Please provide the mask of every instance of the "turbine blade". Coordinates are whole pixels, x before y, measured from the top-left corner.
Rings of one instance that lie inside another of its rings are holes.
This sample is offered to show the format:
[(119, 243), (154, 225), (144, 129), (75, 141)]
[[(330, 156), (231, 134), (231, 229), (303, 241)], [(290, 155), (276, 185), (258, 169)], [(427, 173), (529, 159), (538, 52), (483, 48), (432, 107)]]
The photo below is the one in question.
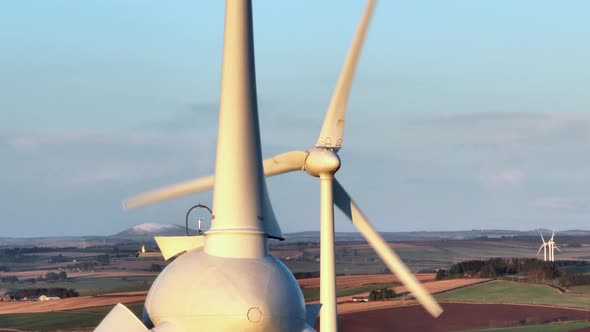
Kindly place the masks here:
[(560, 253), (561, 251), (558, 247), (554, 245), (554, 248), (558, 250)]
[(93, 332), (111, 332), (115, 331), (138, 332), (144, 332), (149, 331), (134, 314), (127, 308), (123, 305), (119, 303), (115, 306), (96, 328)]
[(316, 146), (323, 147), (340, 148), (342, 143), (345, 121), (346, 110), (355, 71), (360, 55), (374, 8), (376, 3), (376, 0), (368, 0), (360, 22), (357, 29), (351, 46), (340, 75), (337, 85), (335, 89), (317, 141)]
[(408, 268), (399, 257), (387, 244), (379, 234), (372, 226), (357, 205), (351, 198), (339, 182), (335, 178), (333, 184), (334, 202), (352, 221), (357, 228), (391, 271), (397, 275), (404, 285), (408, 288), (418, 301), (433, 317), (437, 317), (442, 313), (442, 309), (432, 296), (418, 281)]
[(154, 237), (155, 240), (165, 261), (181, 253), (186, 252), (203, 247), (204, 245), (204, 236), (158, 236)]
[(135, 196), (128, 199), (123, 202), (123, 209), (130, 209), (142, 206), (147, 205), (166, 200), (172, 199), (178, 197), (196, 193), (209, 190), (213, 188), (214, 180), (214, 175), (204, 177), (179, 183)]
[[(204, 177), (179, 183), (135, 196), (123, 202), (124, 209), (130, 209), (171, 199), (178, 197), (205, 191), (212, 190), (214, 183), (214, 175)], [(263, 161), (264, 174), (267, 176), (272, 176), (296, 170), (302, 170), (308, 154), (306, 151), (291, 151), (274, 156)]]
[(321, 308), (322, 304), (306, 304), (306, 324), (311, 327), (315, 326), (317, 318)]
[(544, 237), (543, 236), (541, 232), (539, 232), (540, 235), (542, 239), (543, 243), (545, 243)]
[(306, 159), (309, 153), (305, 151), (294, 150), (274, 156), (263, 161), (263, 165), (264, 171), (265, 176), (272, 176), (281, 174), (293, 171), (302, 170), (304, 169)]
[(544, 244), (543, 246), (542, 244), (537, 253), (538, 254), (540, 254), (540, 251), (544, 248)]

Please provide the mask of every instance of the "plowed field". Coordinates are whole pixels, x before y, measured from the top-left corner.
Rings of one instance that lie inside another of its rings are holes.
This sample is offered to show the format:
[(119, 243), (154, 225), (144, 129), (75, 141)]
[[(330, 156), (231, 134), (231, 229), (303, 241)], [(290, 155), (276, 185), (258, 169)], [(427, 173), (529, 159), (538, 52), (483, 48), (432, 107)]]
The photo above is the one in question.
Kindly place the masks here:
[(447, 331), (463, 331), (508, 326), (515, 326), (527, 324), (540, 324), (559, 321), (584, 320), (590, 319), (590, 311), (534, 306), (486, 304), (476, 304), (442, 303), (444, 311), (440, 318), (434, 319), (418, 305), (374, 310), (339, 315), (339, 331), (345, 332), (396, 331), (438, 332)]

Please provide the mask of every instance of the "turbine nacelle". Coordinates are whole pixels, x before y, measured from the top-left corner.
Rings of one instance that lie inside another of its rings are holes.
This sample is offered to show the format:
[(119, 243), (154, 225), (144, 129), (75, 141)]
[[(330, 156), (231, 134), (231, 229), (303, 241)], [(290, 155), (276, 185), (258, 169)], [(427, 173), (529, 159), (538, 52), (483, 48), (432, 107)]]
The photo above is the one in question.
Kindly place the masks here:
[(339, 156), (333, 149), (322, 147), (315, 147), (308, 150), (308, 155), (305, 161), (304, 168), (307, 173), (315, 177), (320, 177), (320, 175), (332, 175), (336, 173), (339, 169), (341, 165), (341, 161)]

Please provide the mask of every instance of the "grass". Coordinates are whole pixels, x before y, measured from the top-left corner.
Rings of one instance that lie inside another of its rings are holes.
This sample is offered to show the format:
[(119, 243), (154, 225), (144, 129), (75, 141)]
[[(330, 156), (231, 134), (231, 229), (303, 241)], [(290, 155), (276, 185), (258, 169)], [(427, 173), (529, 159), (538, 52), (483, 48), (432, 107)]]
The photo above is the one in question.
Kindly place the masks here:
[(92, 295), (97, 295), (118, 292), (135, 291), (148, 290), (155, 279), (155, 276), (138, 276), (136, 277), (118, 277), (96, 278), (71, 278), (66, 281), (54, 282), (50, 283), (44, 282), (38, 282), (34, 284), (28, 283), (0, 283), (0, 288), (6, 288), (11, 290), (29, 288), (52, 288), (59, 287), (68, 289), (72, 288), (78, 291), (81, 296)]
[(574, 292), (589, 293), (590, 293), (590, 285), (580, 285), (576, 286), (572, 286), (568, 289)]
[(320, 296), (320, 289), (318, 288), (302, 288), (303, 295), (306, 302), (312, 301), (319, 300)]
[[(353, 295), (361, 293), (369, 292), (376, 289), (389, 288), (401, 285), (398, 283), (379, 283), (375, 284), (370, 284), (347, 288), (339, 289), (337, 291), (337, 297)], [(320, 292), (319, 288), (301, 288), (306, 302), (311, 301), (319, 300), (320, 296)]]
[[(337, 274), (371, 274), (382, 273), (387, 270), (386, 266), (382, 262), (378, 261), (377, 262), (369, 261), (347, 262), (337, 261), (335, 268)], [(319, 262), (302, 260), (281, 260), (289, 269), (292, 273), (301, 272), (320, 272), (320, 267)]]
[(395, 286), (399, 286), (401, 284), (399, 283), (379, 283), (375, 284), (371, 284), (363, 285), (355, 287), (340, 289), (337, 292), (337, 296), (346, 296), (353, 295), (366, 292), (370, 292), (372, 290), (386, 288), (391, 288)]
[[(97, 307), (67, 311), (50, 312), (40, 313), (14, 314), (8, 314), (0, 315), (0, 328), (9, 328), (26, 331), (41, 331), (46, 332), (77, 328), (90, 328), (89, 330), (98, 325), (107, 314), (114, 306), (104, 306), (102, 307)], [(144, 303), (133, 303), (125, 305), (140, 318), (143, 307)]]
[(561, 268), (564, 270), (569, 274), (571, 275), (574, 274), (586, 274), (590, 273), (590, 265), (586, 265), (582, 266), (568, 266)]
[(582, 321), (580, 322), (556, 323), (550, 324), (534, 325), (515, 327), (499, 328), (480, 330), (476, 330), (479, 332), (543, 332), (552, 332), (571, 331), (579, 329), (590, 326), (590, 321)]
[(530, 304), (536, 304), (551, 305), (563, 307), (570, 307), (590, 309), (590, 302), (587, 295), (583, 294), (567, 294), (558, 293), (556, 290), (546, 286), (506, 281), (494, 281), (487, 283), (479, 284), (435, 295), (436, 300), (445, 301), (478, 302)]
[[(437, 242), (421, 243), (415, 246), (395, 248), (395, 250), (403, 259), (413, 272), (424, 268), (441, 267), (447, 267), (454, 262), (472, 259), (485, 259), (495, 257), (532, 257), (536, 252), (536, 246), (528, 248), (509, 245), (491, 241), (470, 242), (452, 241), (441, 241)], [(336, 254), (336, 273), (341, 274), (362, 274), (387, 273), (388, 269), (381, 261), (373, 250), (369, 248), (362, 248), (349, 250), (345, 253), (341, 247)], [(304, 248), (308, 260), (282, 260), (292, 272), (306, 272), (319, 271), (319, 263), (310, 258), (319, 255), (319, 250)]]

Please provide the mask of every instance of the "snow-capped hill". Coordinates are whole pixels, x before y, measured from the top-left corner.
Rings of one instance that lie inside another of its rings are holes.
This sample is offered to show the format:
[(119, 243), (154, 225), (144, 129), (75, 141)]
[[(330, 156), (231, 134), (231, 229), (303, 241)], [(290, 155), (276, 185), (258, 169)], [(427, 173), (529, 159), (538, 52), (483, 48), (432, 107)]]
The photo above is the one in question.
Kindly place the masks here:
[(176, 229), (181, 226), (169, 224), (144, 223), (139, 225), (135, 226), (130, 229), (134, 232), (142, 234), (149, 233), (155, 233), (164, 231), (172, 229)]
[[(169, 224), (144, 223), (125, 230), (115, 235), (115, 237), (142, 237), (165, 236), (172, 236), (185, 235), (186, 231), (184, 226)], [(189, 230), (189, 232), (196, 233), (192, 230)]]

